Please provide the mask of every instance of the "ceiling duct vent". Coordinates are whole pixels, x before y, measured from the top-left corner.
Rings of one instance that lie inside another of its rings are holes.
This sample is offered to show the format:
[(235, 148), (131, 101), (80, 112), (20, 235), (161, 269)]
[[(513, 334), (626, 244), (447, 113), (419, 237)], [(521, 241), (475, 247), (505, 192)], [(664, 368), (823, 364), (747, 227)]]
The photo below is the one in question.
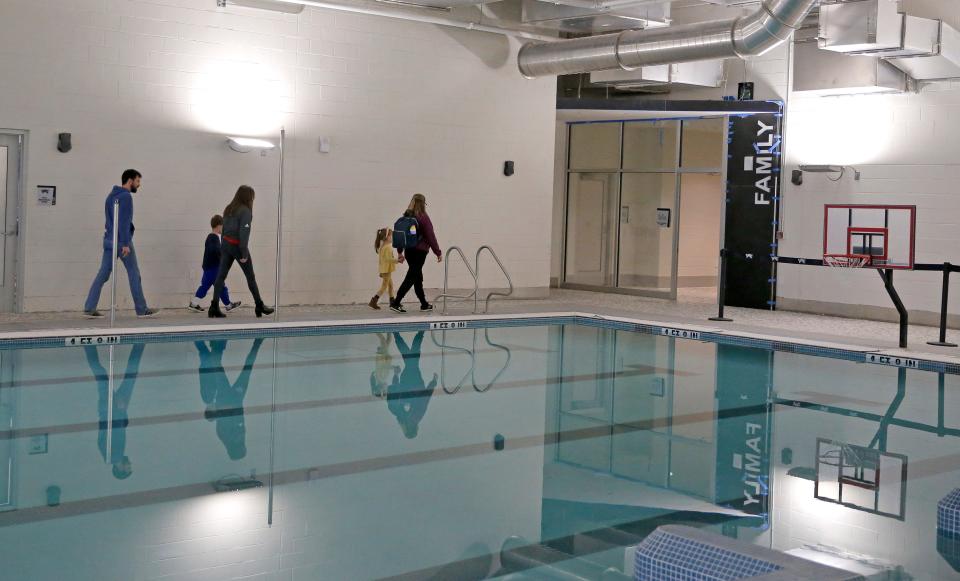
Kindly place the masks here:
[(939, 26), (938, 44), (937, 49), (931, 56), (891, 59), (890, 62), (907, 73), (914, 79), (928, 81), (955, 79), (960, 78), (960, 32), (948, 25), (941, 22)]
[(670, 21), (670, 3), (643, 4), (614, 1), (608, 2), (589, 0), (558, 0), (554, 3), (535, 0), (522, 0), (522, 23), (548, 29), (578, 34), (600, 33), (626, 29), (666, 27)]
[(871, 54), (884, 57), (904, 57), (935, 54), (939, 33), (939, 21), (906, 15), (898, 11), (898, 0), (859, 0), (854, 2), (838, 4), (824, 4), (820, 6), (819, 27), (819, 47), (825, 50), (847, 54)]
[(679, 85), (716, 88), (722, 86), (724, 78), (723, 72), (724, 60), (710, 60), (668, 65), (649, 66), (630, 71), (616, 70), (591, 72), (590, 77), (591, 84), (604, 85), (627, 90)]
[(867, 55), (853, 56), (818, 49), (817, 43), (797, 43), (795, 47), (794, 91), (813, 95), (832, 96), (865, 94), (898, 93), (906, 92), (908, 87), (905, 73), (879, 57)]

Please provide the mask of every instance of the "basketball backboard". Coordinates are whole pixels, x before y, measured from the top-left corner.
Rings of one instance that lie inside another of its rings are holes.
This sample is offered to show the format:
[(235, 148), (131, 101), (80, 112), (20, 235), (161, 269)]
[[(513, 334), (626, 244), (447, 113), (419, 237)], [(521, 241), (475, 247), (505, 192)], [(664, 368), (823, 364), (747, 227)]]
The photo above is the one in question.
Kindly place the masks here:
[(896, 205), (824, 205), (823, 257), (825, 266), (895, 269), (910, 269), (914, 268), (916, 206)]

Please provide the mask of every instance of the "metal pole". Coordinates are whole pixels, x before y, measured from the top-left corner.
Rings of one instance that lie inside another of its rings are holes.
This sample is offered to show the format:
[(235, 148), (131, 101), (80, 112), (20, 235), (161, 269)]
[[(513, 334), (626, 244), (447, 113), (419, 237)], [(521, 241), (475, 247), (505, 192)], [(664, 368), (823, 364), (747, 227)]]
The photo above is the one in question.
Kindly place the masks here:
[(278, 198), (278, 212), (277, 229), (276, 252), (276, 267), (274, 297), (275, 307), (274, 320), (279, 321), (280, 288), (281, 272), (283, 207), (283, 190), (284, 160), (285, 128), (281, 128), (280, 133), (279, 157)]
[(720, 250), (720, 273), (718, 295), (718, 316), (709, 318), (710, 321), (725, 322), (730, 322), (733, 320), (724, 316), (727, 271), (728, 253), (725, 248)]
[(118, 227), (119, 205), (119, 199), (114, 202), (113, 215), (112, 249), (113, 255), (113, 263), (111, 275), (111, 295), (110, 318), (109, 322), (111, 329), (115, 322), (116, 301), (117, 269), (119, 256), (118, 239)]
[(900, 321), (899, 324), (899, 348), (907, 348), (908, 344), (908, 312), (898, 294), (893, 283), (893, 269), (877, 269), (877, 270), (884, 282), (886, 290), (899, 314)]
[(112, 443), (114, 415), (114, 350), (114, 346), (110, 344), (109, 349), (108, 374), (108, 389), (107, 414), (105, 442), (105, 460), (107, 464), (112, 464)]
[(944, 437), (945, 433), (945, 415), (944, 411), (945, 407), (945, 373), (941, 372), (938, 375), (938, 428), (937, 433), (939, 437)]
[(268, 526), (272, 526), (273, 522), (274, 494), (275, 453), (276, 415), (276, 404), (278, 373), (278, 347), (279, 337), (275, 337), (273, 348), (273, 376), (271, 398), (270, 433), (270, 446), (269, 463), (268, 486)]
[(955, 347), (959, 346), (955, 343), (947, 342), (946, 337), (948, 313), (949, 287), (949, 280), (950, 274), (953, 269), (953, 265), (946, 261), (943, 266), (942, 300), (941, 305), (939, 341), (928, 342), (928, 344), (934, 346)]

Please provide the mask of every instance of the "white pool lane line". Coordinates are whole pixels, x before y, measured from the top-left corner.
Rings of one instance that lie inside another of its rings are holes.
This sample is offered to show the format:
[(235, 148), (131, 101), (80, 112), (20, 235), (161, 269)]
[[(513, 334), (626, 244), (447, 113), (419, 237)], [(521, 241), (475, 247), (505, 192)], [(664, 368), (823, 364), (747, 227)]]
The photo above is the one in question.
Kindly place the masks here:
[(388, 327), (400, 324), (416, 324), (449, 323), (480, 321), (489, 322), (560, 318), (579, 318), (636, 325), (642, 325), (680, 331), (703, 333), (812, 347), (841, 350), (876, 355), (890, 360), (923, 361), (960, 365), (960, 357), (911, 350), (889, 349), (877, 346), (841, 343), (725, 329), (719, 327), (671, 321), (661, 321), (574, 311), (515, 314), (453, 315), (436, 315), (335, 320), (306, 320), (281, 322), (227, 323), (222, 324), (132, 327), (110, 329), (96, 328), (49, 329), (30, 331), (0, 332), (0, 342), (39, 339), (68, 339), (72, 337), (102, 337), (140, 335), (192, 334), (199, 332), (282, 330), (321, 328), (337, 328), (355, 326), (378, 327)]

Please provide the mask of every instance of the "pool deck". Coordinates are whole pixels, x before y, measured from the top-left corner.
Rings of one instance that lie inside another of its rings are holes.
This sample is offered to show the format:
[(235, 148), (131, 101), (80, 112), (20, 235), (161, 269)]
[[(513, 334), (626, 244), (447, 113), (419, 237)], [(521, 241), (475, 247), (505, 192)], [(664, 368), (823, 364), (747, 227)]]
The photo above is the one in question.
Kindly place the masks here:
[[(727, 323), (708, 321), (716, 312), (716, 305), (710, 293), (689, 292), (676, 301), (632, 296), (567, 290), (553, 290), (549, 299), (492, 301), (490, 312), (497, 315), (575, 312), (639, 319), (667, 324), (690, 325), (739, 333), (775, 336), (790, 340), (826, 342), (897, 353), (898, 324), (893, 323), (841, 318), (783, 311), (766, 311), (727, 307), (726, 316), (734, 320)], [(35, 313), (16, 315), (0, 315), (0, 334), (34, 332), (42, 334), (69, 331), (103, 332), (110, 327), (107, 320), (88, 320), (79, 312), (62, 313)], [(225, 319), (213, 320), (185, 309), (163, 310), (154, 318), (138, 319), (130, 311), (118, 312), (116, 328), (163, 330), (169, 327), (267, 323), (274, 318), (255, 319), (252, 308), (244, 308)], [(365, 305), (326, 305), (306, 307), (288, 307), (281, 309), (280, 322), (308, 322), (313, 323), (382, 320), (393, 321), (420, 315), (413, 302), (409, 315), (398, 315), (387, 310), (374, 311)], [(926, 342), (938, 339), (938, 329), (931, 327), (910, 325), (908, 354), (953, 362), (960, 362), (960, 349), (931, 346)], [(469, 315), (473, 305), (451, 302), (448, 316)], [(960, 331), (948, 330), (948, 340), (960, 343)]]

